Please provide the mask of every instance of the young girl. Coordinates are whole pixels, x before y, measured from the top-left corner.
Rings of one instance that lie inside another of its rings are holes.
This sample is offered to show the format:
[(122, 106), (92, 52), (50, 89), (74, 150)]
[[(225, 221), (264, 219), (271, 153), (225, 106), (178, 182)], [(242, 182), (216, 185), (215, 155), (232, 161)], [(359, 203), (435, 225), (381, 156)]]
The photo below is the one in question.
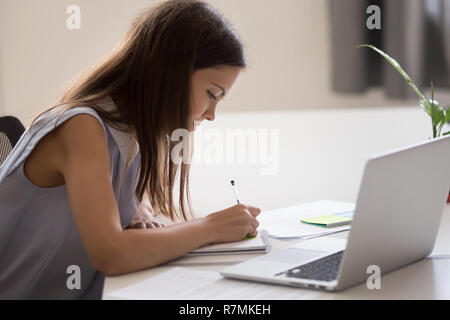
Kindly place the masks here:
[[(193, 217), (188, 193), (189, 163), (175, 161), (170, 157), (175, 145), (169, 138), (175, 129), (195, 130), (195, 122), (214, 119), (217, 105), (228, 93), (246, 64), (241, 42), (223, 17), (206, 3), (193, 0), (172, 0), (146, 11), (137, 18), (121, 42), (105, 60), (81, 78), (64, 93), (57, 105), (40, 114), (24, 134), (0, 169), (0, 299), (101, 299), (104, 277), (132, 272), (155, 266), (183, 255), (203, 245), (241, 240), (250, 235), (256, 235), (258, 208), (241, 204), (197, 219)], [(179, 179), (179, 208), (175, 206), (173, 191), (177, 175)], [(166, 226), (159, 223), (153, 216), (159, 214), (177, 223)]]

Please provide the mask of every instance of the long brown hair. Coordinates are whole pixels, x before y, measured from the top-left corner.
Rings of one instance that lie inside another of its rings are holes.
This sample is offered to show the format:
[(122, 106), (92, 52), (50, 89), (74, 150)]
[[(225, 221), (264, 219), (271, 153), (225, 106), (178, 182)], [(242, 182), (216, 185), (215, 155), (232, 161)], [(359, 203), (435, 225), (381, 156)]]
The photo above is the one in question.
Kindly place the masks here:
[[(186, 196), (189, 207), (190, 218), (192, 214), (189, 191), (189, 163), (176, 164), (169, 159), (173, 145), (167, 138), (176, 129), (191, 130), (188, 122), (191, 91), (191, 76), (195, 70), (221, 65), (239, 67), (246, 67), (242, 44), (236, 33), (224, 17), (215, 9), (205, 2), (196, 0), (170, 0), (144, 11), (136, 17), (128, 31), (113, 51), (91, 70), (82, 75), (63, 94), (56, 104), (38, 115), (33, 122), (43, 113), (64, 104), (64, 112), (76, 106), (91, 106), (107, 124), (122, 131), (124, 125), (132, 130), (139, 145), (141, 159), (139, 176), (135, 193), (140, 202), (146, 189), (153, 209), (175, 220), (188, 220), (185, 201)], [(111, 96), (117, 107), (117, 112), (109, 112), (98, 107), (96, 103), (107, 96)], [(180, 172), (179, 212), (176, 212), (173, 196), (173, 190), (176, 174)]]

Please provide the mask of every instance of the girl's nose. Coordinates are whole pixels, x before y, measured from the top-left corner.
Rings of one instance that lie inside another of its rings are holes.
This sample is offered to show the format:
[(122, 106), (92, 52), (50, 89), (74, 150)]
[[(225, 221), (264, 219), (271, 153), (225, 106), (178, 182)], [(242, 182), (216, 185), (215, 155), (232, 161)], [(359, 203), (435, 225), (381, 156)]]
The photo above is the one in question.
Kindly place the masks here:
[(205, 119), (209, 121), (214, 121), (215, 117), (215, 114), (213, 113), (206, 113), (204, 119)]
[(214, 107), (210, 107), (205, 113), (204, 115), (204, 119), (211, 121), (214, 121), (215, 117), (215, 105)]

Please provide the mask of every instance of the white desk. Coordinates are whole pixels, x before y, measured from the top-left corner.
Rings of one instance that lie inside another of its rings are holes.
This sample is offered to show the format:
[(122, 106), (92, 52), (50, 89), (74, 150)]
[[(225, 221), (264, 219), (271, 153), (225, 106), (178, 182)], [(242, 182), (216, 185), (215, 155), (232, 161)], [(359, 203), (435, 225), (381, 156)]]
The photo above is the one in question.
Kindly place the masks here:
[[(305, 289), (298, 289), (298, 299), (450, 299), (450, 259), (426, 259), (381, 276), (381, 290), (368, 290), (365, 283), (337, 293), (331, 293)], [(138, 282), (166, 271), (176, 266), (206, 270), (219, 271), (231, 262), (241, 261), (258, 256), (260, 254), (251, 254), (249, 255), (236, 255), (223, 260), (224, 264), (199, 265), (195, 264), (203, 258), (197, 257), (182, 258), (161, 266), (143, 271), (116, 277), (106, 277), (103, 298), (108, 299), (108, 294), (113, 291)], [(432, 255), (450, 254), (450, 204), (445, 209), (434, 251)], [(290, 240), (286, 241), (271, 239), (272, 252), (280, 250), (293, 243), (309, 240)], [(348, 232), (342, 232), (329, 237), (347, 237)], [(232, 292), (229, 299), (233, 299)]]
[[(406, 145), (426, 140), (430, 133), (430, 127), (428, 116), (416, 106), (411, 108), (392, 108), (327, 111), (309, 111), (270, 113), (218, 114), (215, 122), (205, 124), (203, 129), (216, 128), (223, 130), (227, 128), (274, 128), (280, 130), (279, 158), (279, 169), (276, 174), (268, 176), (260, 174), (261, 165), (193, 165), (191, 177), (191, 191), (194, 208), (199, 216), (233, 205), (235, 200), (229, 185), (231, 177), (239, 181), (240, 195), (243, 201), (267, 210), (323, 199), (355, 202), (365, 162), (370, 155)], [(450, 299), (450, 260), (424, 260), (383, 276), (381, 280), (381, 290), (368, 290), (364, 284), (339, 293), (329, 293), (302, 289), (298, 289), (300, 299)], [(116, 277), (106, 277), (103, 298), (108, 300), (108, 294), (117, 289), (130, 285), (180, 265), (191, 268), (218, 271), (228, 264), (258, 256), (253, 254), (228, 257), (222, 263), (210, 265), (197, 265), (194, 257), (179, 259), (164, 265), (143, 271)], [(433, 254), (450, 254), (450, 205), (445, 210), (435, 249)], [(284, 241), (271, 239), (272, 252), (283, 248), (298, 240)], [(348, 232), (341, 232), (330, 237), (347, 237)]]

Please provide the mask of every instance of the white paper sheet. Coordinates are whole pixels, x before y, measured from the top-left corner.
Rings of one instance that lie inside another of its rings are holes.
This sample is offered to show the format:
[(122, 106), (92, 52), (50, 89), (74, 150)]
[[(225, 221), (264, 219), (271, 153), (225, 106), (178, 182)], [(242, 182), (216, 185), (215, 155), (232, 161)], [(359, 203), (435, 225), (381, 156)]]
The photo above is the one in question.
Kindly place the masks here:
[(285, 299), (299, 299), (306, 295), (311, 299), (312, 292), (295, 288), (228, 279), (221, 276), (218, 272), (197, 270), (186, 268), (176, 267), (168, 271), (130, 286), (111, 292), (108, 297), (113, 299), (134, 300), (220, 300), (230, 299), (237, 300), (249, 300), (256, 299), (260, 300)]
[(267, 230), (270, 237), (280, 239), (292, 239), (296, 238), (307, 239), (343, 231), (350, 229), (350, 226), (344, 226), (328, 228), (306, 224), (301, 222), (302, 219), (343, 212), (354, 210), (355, 206), (354, 203), (330, 201), (328, 199), (286, 208), (262, 212), (258, 218), (260, 224), (260, 228)]
[(266, 253), (264, 252), (251, 252), (246, 254), (228, 254), (206, 255), (186, 255), (179, 258), (171, 261), (167, 263), (167, 265), (174, 266), (186, 267), (193, 266), (224, 266), (236, 264), (254, 258)]

